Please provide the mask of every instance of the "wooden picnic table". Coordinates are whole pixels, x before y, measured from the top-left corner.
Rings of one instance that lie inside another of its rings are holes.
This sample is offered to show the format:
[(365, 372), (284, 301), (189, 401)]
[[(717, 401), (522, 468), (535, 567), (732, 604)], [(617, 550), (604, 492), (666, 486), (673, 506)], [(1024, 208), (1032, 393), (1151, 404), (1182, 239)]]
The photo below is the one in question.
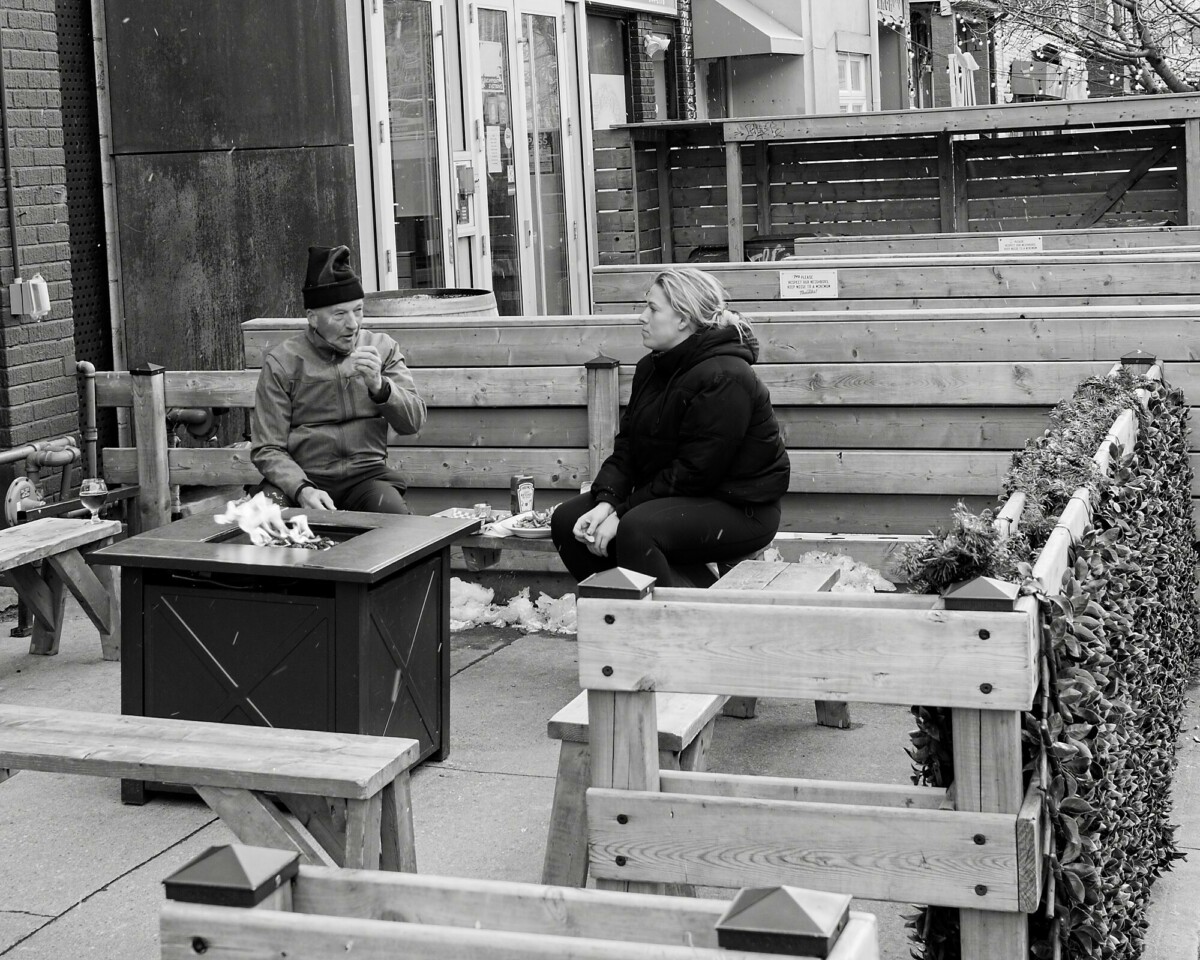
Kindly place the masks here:
[[(840, 568), (832, 566), (801, 561), (797, 562), (745, 560), (718, 580), (711, 589), (778, 592), (788, 594), (828, 592), (839, 578)], [(847, 703), (835, 701), (816, 701), (817, 724), (847, 730), (851, 722)], [(723, 710), (725, 716), (751, 718), (755, 715), (756, 697), (730, 697)]]
[(55, 655), (58, 651), (62, 627), (66, 591), (70, 590), (99, 631), (104, 660), (118, 660), (120, 655), (120, 607), (114, 568), (107, 567), (92, 568), (84, 557), (91, 551), (110, 543), (122, 535), (122, 523), (103, 519), (99, 522), (61, 517), (45, 517), (0, 531), (0, 573), (6, 577), (34, 615), (30, 654)]

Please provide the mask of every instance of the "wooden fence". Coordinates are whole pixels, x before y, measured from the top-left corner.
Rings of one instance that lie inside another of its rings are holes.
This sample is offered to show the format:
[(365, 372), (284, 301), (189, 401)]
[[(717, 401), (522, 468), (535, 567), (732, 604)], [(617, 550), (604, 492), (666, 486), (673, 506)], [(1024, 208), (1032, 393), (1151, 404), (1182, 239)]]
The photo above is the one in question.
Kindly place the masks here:
[[(598, 230), (599, 263), (685, 262), (692, 259), (739, 260), (789, 248), (796, 237), (995, 231), (1033, 231), (1200, 222), (1200, 94), (829, 116), (639, 124), (597, 134), (597, 168), (606, 174), (596, 183), (627, 183), (619, 208), (602, 204)], [(728, 206), (731, 188), (740, 195), (740, 205)]]

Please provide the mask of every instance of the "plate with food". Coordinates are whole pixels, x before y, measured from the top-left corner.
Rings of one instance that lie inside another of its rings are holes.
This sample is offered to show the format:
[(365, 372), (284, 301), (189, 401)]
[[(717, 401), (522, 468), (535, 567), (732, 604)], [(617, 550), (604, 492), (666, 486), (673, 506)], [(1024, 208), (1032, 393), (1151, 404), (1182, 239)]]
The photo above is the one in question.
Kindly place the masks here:
[(551, 517), (554, 507), (544, 511), (535, 510), (515, 515), (508, 520), (502, 521), (502, 525), (512, 532), (515, 536), (532, 539), (548, 538), (551, 534), (550, 525)]

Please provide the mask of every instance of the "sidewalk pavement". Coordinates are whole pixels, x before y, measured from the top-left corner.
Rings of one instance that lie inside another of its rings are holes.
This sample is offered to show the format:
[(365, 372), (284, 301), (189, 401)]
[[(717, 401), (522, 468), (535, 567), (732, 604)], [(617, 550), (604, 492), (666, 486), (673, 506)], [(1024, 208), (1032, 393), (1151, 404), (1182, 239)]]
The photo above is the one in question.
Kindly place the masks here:
[[(197, 799), (157, 796), (143, 808), (121, 805), (117, 780), (22, 772), (0, 786), (0, 956), (14, 960), (156, 960), (161, 880), (208, 847), (233, 838)], [(424, 873), (535, 882), (539, 881), (557, 762), (557, 743), (546, 738), (546, 720), (578, 692), (574, 639), (482, 629), (454, 635), (450, 753), (448, 761), (422, 766), (413, 777), (414, 811), (419, 869)], [(905, 708), (852, 704), (853, 727), (844, 731), (815, 726), (812, 704), (763, 701), (755, 721), (720, 718), (710, 757), (711, 770), (906, 783), (910, 764), (904, 752), (911, 718)], [(8, 638), (8, 623), (0, 624), (0, 702), (119, 712), (119, 664), (101, 661), (95, 629), (72, 604), (58, 657), (29, 657), (26, 640)], [(1150, 960), (1196, 960), (1200, 917), (1200, 707), (1192, 701), (1181, 738), (1176, 807), (1181, 847), (1195, 852), (1156, 886), (1146, 957)], [(890, 960), (909, 958), (903, 905), (862, 901), (855, 905), (879, 917), (881, 956)], [(706, 889), (705, 895), (727, 898), (732, 892)]]

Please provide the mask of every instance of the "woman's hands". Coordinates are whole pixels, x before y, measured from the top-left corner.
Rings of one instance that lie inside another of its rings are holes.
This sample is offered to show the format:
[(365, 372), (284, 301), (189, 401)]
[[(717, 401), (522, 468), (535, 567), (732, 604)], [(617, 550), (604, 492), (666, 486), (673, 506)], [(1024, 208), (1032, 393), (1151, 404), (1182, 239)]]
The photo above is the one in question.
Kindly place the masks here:
[(580, 516), (573, 528), (572, 533), (579, 542), (586, 543), (590, 552), (598, 556), (607, 556), (609, 545), (617, 532), (619, 520), (611, 503), (601, 502)]

